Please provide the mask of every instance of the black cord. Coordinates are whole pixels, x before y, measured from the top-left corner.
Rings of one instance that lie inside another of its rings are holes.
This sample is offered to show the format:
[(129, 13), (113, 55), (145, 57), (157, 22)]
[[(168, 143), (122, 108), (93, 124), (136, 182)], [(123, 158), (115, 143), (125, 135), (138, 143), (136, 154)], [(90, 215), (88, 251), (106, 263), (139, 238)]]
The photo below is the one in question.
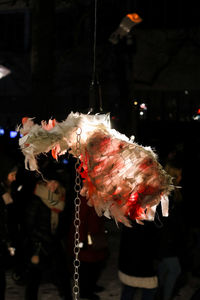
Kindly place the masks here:
[(97, 80), (96, 79), (96, 47), (97, 31), (97, 0), (95, 0), (95, 4), (94, 17), (94, 37), (93, 52), (93, 81)]
[(89, 113), (98, 113), (103, 111), (102, 106), (101, 88), (99, 82), (99, 81), (96, 70), (96, 52), (97, 34), (97, 0), (95, 0), (94, 15), (94, 34), (93, 53), (93, 69), (92, 80), (90, 86), (90, 101), (89, 99), (90, 104)]

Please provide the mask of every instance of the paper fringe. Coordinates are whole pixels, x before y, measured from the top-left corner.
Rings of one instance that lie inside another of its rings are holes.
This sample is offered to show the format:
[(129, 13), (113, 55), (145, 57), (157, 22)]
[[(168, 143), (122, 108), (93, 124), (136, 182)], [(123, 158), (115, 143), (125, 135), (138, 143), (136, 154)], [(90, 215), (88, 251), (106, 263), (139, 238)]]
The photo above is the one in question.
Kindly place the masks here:
[(173, 189), (172, 178), (162, 167), (157, 160), (157, 156), (150, 147), (143, 147), (114, 129), (110, 129), (110, 121), (109, 114), (101, 115), (88, 115), (71, 112), (65, 121), (59, 123), (54, 120), (50, 120), (47, 125), (44, 121), (39, 125), (34, 123), (32, 118), (24, 118), (19, 130), (23, 136), (19, 139), (19, 145), (25, 157), (25, 168), (32, 170), (38, 170), (37, 161), (37, 155), (51, 151), (55, 159), (68, 151), (76, 158), (77, 136), (77, 129), (81, 130), (80, 158), (81, 162), (81, 167), (79, 171), (82, 178), (83, 184), (81, 191), (81, 195), (85, 196), (88, 200), (88, 205), (93, 206), (100, 217), (103, 213), (106, 217), (113, 217), (117, 222), (121, 222), (130, 227), (130, 219), (135, 220), (142, 225), (142, 220), (154, 220), (156, 206), (161, 202), (162, 209), (164, 217), (168, 215), (168, 196)]

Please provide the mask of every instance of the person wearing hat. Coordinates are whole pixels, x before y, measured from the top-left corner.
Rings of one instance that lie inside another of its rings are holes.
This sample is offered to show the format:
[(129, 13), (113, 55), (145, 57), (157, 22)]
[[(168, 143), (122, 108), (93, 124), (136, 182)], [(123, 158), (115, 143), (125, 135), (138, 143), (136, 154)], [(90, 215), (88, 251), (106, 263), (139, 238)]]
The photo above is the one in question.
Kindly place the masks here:
[(14, 247), (12, 247), (12, 231), (11, 233), (12, 224), (9, 223), (9, 210), (13, 203), (12, 192), (12, 183), (16, 180), (17, 166), (15, 162), (9, 157), (1, 155), (0, 164), (0, 299), (3, 300), (5, 299), (6, 283), (6, 271), (8, 259), (8, 255), (14, 255)]

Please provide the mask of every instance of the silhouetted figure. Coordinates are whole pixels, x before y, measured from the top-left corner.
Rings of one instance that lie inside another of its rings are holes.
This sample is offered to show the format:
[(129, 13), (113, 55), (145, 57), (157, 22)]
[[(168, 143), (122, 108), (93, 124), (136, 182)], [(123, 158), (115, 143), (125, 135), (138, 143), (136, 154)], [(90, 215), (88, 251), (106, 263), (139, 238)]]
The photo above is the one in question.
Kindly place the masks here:
[[(14, 246), (13, 241), (15, 227), (11, 217), (12, 213), (13, 200), (12, 193), (12, 184), (16, 179), (17, 167), (15, 162), (11, 158), (1, 154), (0, 159), (0, 299), (3, 300), (5, 299), (6, 283), (6, 279), (5, 275), (8, 265), (9, 255), (14, 255)], [(11, 211), (11, 216), (10, 214)]]
[(127, 227), (122, 224), (121, 232), (119, 252), (118, 271), (119, 278), (122, 283), (121, 300), (133, 300), (136, 293), (139, 288), (142, 293), (142, 300), (153, 300), (156, 294), (158, 284), (158, 280), (155, 265), (155, 261), (157, 257), (157, 233), (158, 229), (155, 225), (154, 222), (144, 221), (144, 225), (137, 224), (135, 221), (132, 221), (132, 228)]
[(72, 299), (71, 291), (70, 278), (67, 266), (65, 252), (62, 244), (63, 230), (66, 226), (65, 221), (62, 217), (65, 207), (66, 193), (65, 189), (60, 182), (55, 172), (48, 174), (47, 172), (48, 181), (39, 181), (36, 186), (34, 192), (27, 206), (26, 215), (26, 233), (27, 265), (28, 271), (25, 293), (25, 300), (34, 300), (38, 299), (38, 288), (45, 273), (50, 275), (50, 279), (57, 287), (61, 296), (66, 300)]
[(172, 299), (176, 289), (178, 280), (182, 272), (181, 262), (187, 258), (185, 254), (186, 240), (185, 233), (185, 223), (183, 211), (183, 201), (182, 192), (180, 186), (181, 181), (182, 177), (182, 167), (178, 158), (172, 157), (166, 162), (165, 169), (173, 178), (173, 184), (175, 185), (175, 189), (169, 197), (169, 217), (161, 217), (162, 227), (160, 230), (159, 245), (159, 252), (160, 262), (158, 265), (159, 289), (158, 300), (168, 300)]
[(25, 255), (25, 250), (24, 246), (26, 229), (25, 219), (26, 215), (26, 209), (29, 201), (32, 197), (35, 185), (38, 180), (38, 175), (35, 173), (24, 169), (24, 164), (19, 166), (17, 174), (16, 180), (14, 184), (15, 186), (14, 209), (14, 218), (17, 229), (18, 229), (15, 238), (16, 244), (16, 248), (15, 259), (13, 268), (12, 273), (12, 277), (15, 282), (20, 285), (25, 283), (26, 277), (25, 263), (24, 259)]

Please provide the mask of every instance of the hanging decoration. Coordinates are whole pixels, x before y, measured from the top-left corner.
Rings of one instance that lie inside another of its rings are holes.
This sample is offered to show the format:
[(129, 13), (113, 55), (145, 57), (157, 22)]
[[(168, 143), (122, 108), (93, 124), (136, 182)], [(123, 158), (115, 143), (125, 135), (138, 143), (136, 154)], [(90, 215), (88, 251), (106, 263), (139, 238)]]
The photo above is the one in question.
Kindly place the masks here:
[[(97, 0), (95, 0), (94, 21), (94, 49), (92, 82), (90, 88), (90, 109), (88, 114), (75, 113), (71, 112), (63, 122), (58, 122), (54, 119), (47, 122), (43, 120), (40, 125), (34, 123), (33, 118), (23, 118), (18, 130), (22, 136), (19, 140), (20, 147), (25, 157), (25, 168), (38, 171), (37, 158), (41, 153), (47, 153), (51, 151), (53, 157), (56, 159), (67, 152), (77, 158), (78, 163), (76, 167), (78, 183), (79, 183), (78, 174), (82, 177), (82, 186), (78, 184), (77, 198), (76, 203), (78, 212), (79, 203), (78, 198), (79, 190), (81, 195), (86, 197), (89, 206), (93, 206), (100, 217), (103, 213), (108, 218), (112, 217), (118, 222), (122, 222), (127, 226), (131, 226), (129, 220), (132, 219), (142, 224), (142, 220), (154, 220), (156, 206), (161, 202), (163, 215), (168, 216), (168, 196), (174, 188), (171, 176), (168, 175), (159, 163), (156, 155), (150, 147), (144, 147), (135, 143), (133, 138), (130, 139), (126, 136), (111, 128), (110, 123), (110, 113), (102, 114), (102, 103), (96, 67), (96, 42), (97, 20)], [(143, 20), (136, 14), (128, 14), (125, 19), (126, 23), (130, 28), (135, 24), (139, 23)], [(77, 145), (77, 136), (79, 139)], [(101, 113), (94, 113), (97, 111)], [(76, 241), (78, 244), (78, 237)]]
[(103, 213), (108, 218), (113, 217), (117, 222), (121, 222), (130, 227), (129, 219), (135, 220), (142, 225), (142, 220), (153, 220), (155, 213), (156, 207), (161, 201), (162, 211), (164, 216), (168, 216), (168, 196), (174, 188), (171, 176), (167, 174), (158, 161), (157, 156), (150, 147), (144, 147), (134, 142), (133, 138), (129, 139), (126, 135), (120, 133), (110, 126), (110, 114), (95, 114), (95, 115), (76, 113), (71, 112), (65, 120), (61, 122), (52, 119), (47, 123), (43, 120), (40, 125), (34, 123), (32, 118), (23, 118), (22, 123), (18, 129), (22, 136), (19, 140), (20, 147), (25, 157), (25, 168), (31, 170), (38, 170), (37, 160), (37, 156), (50, 151), (55, 159), (67, 152), (77, 157), (76, 145), (77, 143), (77, 131), (81, 131), (81, 139), (80, 150), (78, 155), (81, 163), (78, 170), (82, 178), (82, 182), (81, 195), (85, 196), (88, 200), (88, 205), (93, 206), (100, 217)]

